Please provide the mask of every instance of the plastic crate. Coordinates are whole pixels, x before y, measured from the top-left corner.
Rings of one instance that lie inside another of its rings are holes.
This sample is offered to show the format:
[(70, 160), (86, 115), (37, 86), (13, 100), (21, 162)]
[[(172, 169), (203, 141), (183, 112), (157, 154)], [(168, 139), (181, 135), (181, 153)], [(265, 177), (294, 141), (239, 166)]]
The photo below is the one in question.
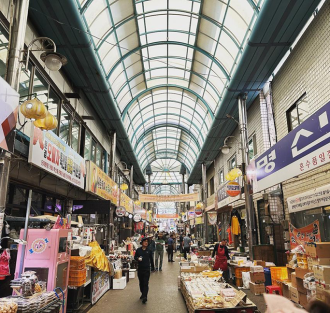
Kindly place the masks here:
[(235, 277), (238, 278), (242, 278), (242, 272), (248, 272), (250, 271), (250, 267), (238, 267), (236, 268), (235, 269)]
[(280, 285), (278, 281), (274, 279), (272, 279), (272, 284), (270, 285), (275, 286), (279, 286)]
[(86, 276), (87, 272), (86, 268), (81, 270), (76, 270), (70, 269), (69, 275), (69, 279), (73, 278), (82, 279), (82, 278), (86, 279)]
[(272, 267), (270, 268), (271, 274), (271, 279), (274, 280), (279, 280), (281, 281), (286, 280), (288, 279), (288, 275), (287, 268), (285, 267)]
[(86, 282), (86, 277), (84, 278), (69, 278), (68, 285), (74, 287), (79, 287), (85, 284)]
[(70, 259), (70, 268), (76, 270), (81, 270), (86, 268), (85, 262), (85, 258), (83, 257), (75, 256), (71, 256)]

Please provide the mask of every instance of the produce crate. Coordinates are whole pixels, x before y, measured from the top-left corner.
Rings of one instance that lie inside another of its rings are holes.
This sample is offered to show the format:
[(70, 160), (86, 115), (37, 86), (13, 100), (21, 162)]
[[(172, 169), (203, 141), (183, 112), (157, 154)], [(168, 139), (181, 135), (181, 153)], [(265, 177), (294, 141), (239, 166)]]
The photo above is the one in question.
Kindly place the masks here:
[(287, 268), (285, 267), (270, 267), (271, 275), (272, 280), (279, 280), (281, 281), (286, 280), (288, 279), (288, 275)]
[(86, 278), (87, 271), (86, 268), (81, 270), (76, 270), (70, 269), (69, 275), (69, 279), (74, 278), (78, 279), (83, 278), (87, 279)]
[(82, 278), (69, 278), (68, 285), (72, 287), (79, 287), (85, 284), (86, 282), (86, 277)]
[(70, 269), (77, 270), (82, 270), (86, 268), (85, 262), (85, 258), (83, 257), (75, 256), (71, 256), (70, 259)]
[(248, 272), (250, 271), (250, 267), (236, 267), (235, 270), (235, 277), (238, 278), (242, 278), (242, 272)]

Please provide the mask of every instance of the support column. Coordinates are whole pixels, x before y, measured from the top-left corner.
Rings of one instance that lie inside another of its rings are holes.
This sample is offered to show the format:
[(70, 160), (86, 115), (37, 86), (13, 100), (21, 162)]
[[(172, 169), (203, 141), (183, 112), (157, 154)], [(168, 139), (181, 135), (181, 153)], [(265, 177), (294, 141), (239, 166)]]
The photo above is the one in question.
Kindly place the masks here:
[(132, 200), (133, 198), (134, 192), (133, 187), (134, 189), (133, 180), (133, 171), (134, 169), (132, 164), (130, 171), (130, 183), (129, 187), (130, 193), (129, 195)]
[[(26, 30), (28, 12), (29, 4), (29, 0), (14, 0), (13, 3), (14, 7), (14, 11), (11, 17), (9, 35), (10, 33), (8, 52), (9, 50), (8, 60), (6, 68), (6, 80), (13, 89), (17, 91), (19, 90), (19, 84), (21, 68), (20, 58), (21, 50), (23, 49)], [(2, 151), (0, 155), (0, 219), (4, 218), (4, 213), (6, 205), (7, 190), (9, 183), (9, 176), (11, 156), (8, 152)], [(3, 225), (0, 225), (0, 231), (2, 229)], [(29, 206), (28, 204), (27, 213), (29, 212)], [(31, 196), (32, 198), (32, 191), (30, 191)], [(0, 238), (1, 236), (1, 231), (0, 232)], [(27, 231), (27, 224), (26, 229)]]
[[(148, 174), (148, 192), (146, 193), (151, 194), (151, 176), (152, 175)], [(151, 204), (149, 201), (148, 206), (148, 212), (151, 208)]]
[(203, 162), (202, 167), (202, 187), (203, 195), (204, 211), (204, 215), (203, 213), (204, 219), (204, 239), (206, 244), (208, 241), (208, 228), (207, 230), (208, 222), (207, 215), (205, 211), (205, 210), (207, 206), (207, 191), (206, 172), (206, 166)]
[(254, 237), (255, 227), (255, 214), (253, 204), (253, 199), (251, 193), (250, 195), (250, 190), (251, 186), (248, 182), (246, 174), (246, 169), (249, 163), (248, 135), (247, 126), (247, 118), (246, 101), (246, 97), (241, 94), (238, 98), (239, 120), (240, 135), (242, 151), (242, 169), (244, 184), (245, 201), (247, 221), (248, 238), (248, 242), (250, 259), (253, 260), (253, 254), (252, 247), (256, 242)]
[(111, 149), (110, 154), (109, 167), (110, 165), (109, 175), (114, 181), (115, 179), (115, 162), (116, 144), (116, 132), (112, 132), (110, 136), (111, 136)]
[[(182, 174), (182, 194), (185, 194), (186, 193), (185, 188), (185, 174)], [(180, 209), (183, 208), (182, 211), (183, 212), (185, 212), (186, 202), (182, 202), (184, 203), (180, 203)]]

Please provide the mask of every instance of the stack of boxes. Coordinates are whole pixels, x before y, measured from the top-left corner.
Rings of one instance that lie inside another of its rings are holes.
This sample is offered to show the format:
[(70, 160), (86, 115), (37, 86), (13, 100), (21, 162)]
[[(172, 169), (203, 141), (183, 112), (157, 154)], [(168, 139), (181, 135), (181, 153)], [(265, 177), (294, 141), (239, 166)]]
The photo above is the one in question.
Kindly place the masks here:
[[(79, 287), (85, 284), (86, 282), (87, 271), (84, 257), (76, 256), (71, 256), (70, 259), (70, 268), (68, 285), (72, 287)], [(66, 276), (66, 271), (65, 274)]]
[(306, 253), (308, 256), (308, 267), (313, 271), (315, 279), (316, 289), (316, 298), (327, 303), (330, 306), (329, 300), (330, 296), (330, 242), (321, 242), (319, 243), (311, 243), (307, 244), (306, 249)]
[(265, 293), (265, 279), (264, 270), (262, 266), (258, 265), (256, 266), (251, 266), (250, 269), (250, 289), (253, 294), (258, 295)]

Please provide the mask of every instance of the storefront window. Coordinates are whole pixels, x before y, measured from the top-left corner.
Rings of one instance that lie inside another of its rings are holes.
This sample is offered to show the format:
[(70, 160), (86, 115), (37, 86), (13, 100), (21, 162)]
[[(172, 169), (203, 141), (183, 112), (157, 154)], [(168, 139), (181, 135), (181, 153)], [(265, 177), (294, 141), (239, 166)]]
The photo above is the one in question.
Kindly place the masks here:
[(248, 144), (248, 148), (249, 160), (253, 159), (254, 157), (257, 153), (256, 139), (256, 135), (253, 135), (249, 140)]
[(298, 100), (287, 112), (287, 116), (288, 128), (289, 132), (296, 128), (299, 125), (305, 120), (308, 118), (309, 114), (308, 102), (307, 95), (305, 92)]
[(91, 160), (94, 162), (95, 162), (96, 154), (96, 147), (97, 143), (93, 140), (92, 141), (92, 148), (91, 152), (92, 152), (91, 156)]
[(234, 168), (236, 168), (237, 164), (236, 166), (236, 155), (234, 155), (228, 162), (229, 171), (230, 170)]
[(86, 129), (85, 133), (85, 137), (84, 152), (84, 156), (85, 160), (90, 160), (91, 148), (91, 136), (90, 134)]
[(218, 175), (219, 173), (219, 185), (222, 185), (224, 182), (224, 173), (223, 168), (219, 171)]
[(6, 32), (3, 30), (1, 26), (0, 27), (0, 75), (3, 79), (5, 77), (6, 69), (6, 65), (8, 50), (8, 40)]
[(102, 168), (102, 159), (101, 157), (102, 153), (102, 149), (99, 144), (98, 146), (97, 144), (96, 151), (96, 165), (101, 168)]
[(214, 193), (214, 177), (212, 177), (209, 182), (209, 196), (213, 195)]
[(72, 125), (71, 142), (71, 146), (74, 151), (78, 152), (79, 145), (80, 131), (80, 125), (77, 120), (73, 120)]
[(61, 113), (60, 126), (60, 130), (59, 137), (63, 140), (68, 144), (69, 140), (70, 130), (70, 117), (68, 113), (66, 112), (64, 108), (62, 108)]

